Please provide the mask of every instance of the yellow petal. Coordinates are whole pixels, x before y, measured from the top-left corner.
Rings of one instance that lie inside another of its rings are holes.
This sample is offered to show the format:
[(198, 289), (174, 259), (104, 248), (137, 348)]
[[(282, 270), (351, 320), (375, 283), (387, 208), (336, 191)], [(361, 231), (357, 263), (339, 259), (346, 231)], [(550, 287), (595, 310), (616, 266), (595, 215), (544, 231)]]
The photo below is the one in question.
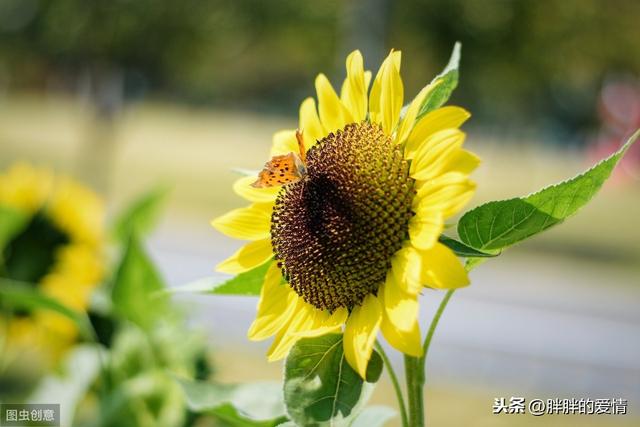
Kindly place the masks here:
[(391, 268), (396, 283), (406, 292), (410, 294), (417, 295), (421, 290), (423, 286), (422, 277), (422, 257), (414, 247), (410, 246), (406, 246), (394, 254), (391, 261)]
[(255, 203), (245, 208), (235, 209), (215, 219), (211, 222), (212, 226), (222, 233), (230, 237), (245, 240), (257, 240), (269, 238), (270, 234), (270, 230), (271, 212), (274, 204)]
[(345, 106), (350, 112), (354, 122), (361, 122), (366, 118), (367, 108), (367, 103), (363, 57), (359, 51), (355, 50), (346, 58), (346, 65), (347, 75), (341, 93), (341, 98)]
[(79, 183), (65, 177), (61, 177), (56, 182), (55, 191), (48, 195), (47, 216), (62, 230), (66, 232), (72, 240), (81, 241), (95, 246), (99, 245), (102, 239), (103, 227), (104, 209), (102, 200), (93, 192)]
[(366, 371), (380, 325), (382, 318), (382, 308), (376, 296), (368, 295), (360, 306), (355, 307), (352, 311), (347, 321), (344, 334), (344, 353), (347, 360), (350, 365), (362, 378), (366, 378)]
[(419, 307), (417, 295), (405, 292), (401, 285), (397, 283), (393, 274), (389, 272), (380, 293), (383, 297), (382, 299), (385, 313), (395, 328), (404, 331), (410, 331), (418, 318), (418, 313)]
[(382, 120), (381, 115), (381, 103), (382, 81), (383, 73), (387, 62), (393, 61), (398, 71), (400, 71), (401, 61), (401, 51), (392, 51), (382, 64), (376, 76), (370, 91), (369, 101), (370, 121), (377, 123), (381, 123)]
[(41, 209), (46, 202), (54, 186), (55, 177), (50, 171), (43, 169), (35, 168), (28, 164), (21, 162), (13, 164), (5, 173), (0, 174), (0, 204), (6, 205), (18, 210), (28, 213), (34, 213)]
[(299, 302), (296, 307), (295, 311), (288, 324), (279, 332), (267, 353), (268, 359), (270, 362), (282, 359), (286, 356), (293, 345), (301, 338), (300, 333), (309, 329), (313, 323), (313, 314), (309, 308), (307, 303), (305, 305), (299, 297)]
[(408, 331), (402, 331), (395, 328), (387, 316), (383, 316), (381, 327), (382, 334), (392, 347), (405, 354), (415, 357), (421, 357), (423, 353), (421, 341), (421, 334), (418, 321), (414, 322), (412, 328)]
[(406, 158), (413, 158), (420, 145), (433, 134), (445, 129), (458, 128), (470, 117), (470, 113), (462, 108), (454, 106), (446, 106), (430, 112), (420, 119), (415, 125), (407, 140), (406, 149)]
[[(393, 322), (387, 313), (384, 309), (381, 324), (381, 330), (383, 335), (389, 344), (403, 353), (416, 357), (422, 356), (422, 349), (421, 336), (418, 319), (416, 318), (411, 324), (408, 330), (400, 329)], [(381, 289), (382, 294), (384, 295), (385, 284)]]
[(398, 123), (403, 103), (404, 95), (403, 83), (400, 74), (399, 67), (395, 66), (395, 61), (389, 60), (383, 72), (381, 85), (380, 102), (382, 128), (387, 135), (391, 135), (395, 129)]
[(320, 74), (316, 79), (315, 84), (318, 99), (319, 109), (319, 116), (323, 126), (327, 132), (334, 132), (343, 128), (348, 123), (352, 122), (351, 115), (343, 105), (330, 83), (324, 74)]
[(414, 218), (422, 216), (426, 217), (430, 216), (432, 212), (437, 211), (442, 213), (444, 220), (456, 214), (471, 198), (475, 191), (476, 185), (464, 174), (456, 172), (450, 172), (427, 181), (419, 188), (414, 200), (414, 211), (416, 214)]
[(428, 85), (422, 89), (407, 108), (405, 115), (399, 127), (395, 141), (398, 144), (403, 143), (407, 137), (408, 137), (414, 126), (416, 118), (419, 112), (425, 98), (433, 89), (437, 85)]
[(255, 341), (265, 339), (274, 334), (283, 328), (291, 318), (293, 314), (299, 299), (297, 295), (288, 285), (281, 283), (282, 276), (279, 268), (275, 262), (270, 267), (265, 277), (257, 309), (257, 315), (248, 332), (248, 338)]
[(420, 251), (422, 258), (422, 271), (424, 280), (427, 286), (439, 289), (453, 289), (465, 286), (469, 284), (468, 275), (461, 262), (450, 249), (440, 243), (436, 243), (432, 248), (424, 251)]
[(257, 176), (245, 176), (235, 181), (233, 188), (234, 192), (245, 199), (251, 202), (266, 203), (274, 202), (281, 187), (270, 187), (256, 188), (251, 185), (257, 180)]
[(434, 134), (427, 138), (418, 149), (411, 164), (410, 172), (412, 177), (417, 180), (429, 180), (444, 172), (453, 159), (457, 154), (464, 141), (465, 134), (458, 129), (445, 129)]
[(443, 214), (435, 209), (423, 209), (412, 217), (409, 224), (409, 234), (412, 245), (419, 249), (427, 249), (433, 246), (437, 241), (444, 229), (444, 221)]
[[(100, 253), (95, 246), (89, 244), (77, 242), (73, 242), (56, 250), (56, 263), (48, 274), (54, 274), (66, 279), (75, 286), (97, 284), (101, 279), (104, 273), (103, 259)], [(59, 300), (64, 303), (65, 299)]]
[(272, 156), (288, 154), (289, 152), (299, 153), (298, 143), (295, 134), (295, 130), (283, 130), (277, 132), (273, 135), (272, 144), (270, 155)]
[(461, 149), (455, 156), (451, 161), (447, 169), (453, 171), (459, 172), (467, 175), (474, 171), (478, 167), (481, 162), (480, 158), (473, 153), (463, 149)]
[(263, 239), (248, 243), (242, 247), (230, 257), (220, 263), (216, 266), (216, 270), (228, 274), (238, 274), (249, 270), (263, 264), (273, 256), (271, 243), (270, 239)]
[(312, 147), (319, 140), (326, 136), (325, 131), (320, 121), (316, 107), (315, 99), (309, 97), (302, 102), (299, 113), (299, 127), (303, 132), (306, 150)]
[(371, 71), (368, 70), (364, 72), (365, 88), (365, 90), (368, 89), (370, 84), (372, 75)]
[(348, 315), (348, 310), (343, 307), (340, 308), (331, 313), (325, 310), (320, 310), (310, 305), (310, 309), (313, 313), (313, 320), (312, 325), (308, 330), (297, 333), (298, 337), (315, 337), (331, 333), (340, 331), (342, 325), (346, 322)]

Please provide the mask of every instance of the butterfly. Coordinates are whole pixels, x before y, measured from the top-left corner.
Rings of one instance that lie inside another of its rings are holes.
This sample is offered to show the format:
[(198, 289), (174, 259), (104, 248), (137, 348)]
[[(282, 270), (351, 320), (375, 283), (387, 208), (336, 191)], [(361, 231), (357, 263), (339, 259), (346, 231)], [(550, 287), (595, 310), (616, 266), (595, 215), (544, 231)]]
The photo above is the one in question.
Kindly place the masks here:
[(285, 155), (279, 155), (272, 157), (270, 161), (266, 163), (264, 168), (259, 174), (257, 180), (250, 185), (255, 188), (265, 188), (283, 185), (299, 181), (307, 175), (305, 148), (302, 131), (296, 130), (296, 137), (298, 144), (299, 154), (292, 152)]

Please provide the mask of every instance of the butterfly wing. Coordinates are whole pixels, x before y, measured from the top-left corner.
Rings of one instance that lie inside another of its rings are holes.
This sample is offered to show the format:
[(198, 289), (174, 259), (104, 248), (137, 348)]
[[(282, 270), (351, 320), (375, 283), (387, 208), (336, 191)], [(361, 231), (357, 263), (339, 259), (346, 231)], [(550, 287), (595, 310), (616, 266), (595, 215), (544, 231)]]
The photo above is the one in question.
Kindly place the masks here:
[(306, 169), (304, 163), (297, 154), (291, 152), (285, 155), (274, 156), (270, 161), (266, 163), (262, 171), (258, 174), (258, 179), (251, 185), (256, 188), (262, 188), (278, 186), (298, 181), (303, 178), (306, 173)]

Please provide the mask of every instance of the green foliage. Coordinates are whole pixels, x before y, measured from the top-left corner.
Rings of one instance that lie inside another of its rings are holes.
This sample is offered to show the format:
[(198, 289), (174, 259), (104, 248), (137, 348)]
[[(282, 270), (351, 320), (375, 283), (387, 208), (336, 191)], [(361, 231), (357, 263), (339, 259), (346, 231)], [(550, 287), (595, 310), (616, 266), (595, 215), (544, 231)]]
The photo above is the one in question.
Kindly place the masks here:
[(343, 334), (328, 334), (320, 337), (301, 339), (294, 346), (286, 359), (285, 370), (284, 396), (288, 414), (297, 425), (306, 426), (349, 426), (368, 399), (375, 383), (380, 377), (382, 370), (382, 360), (379, 354), (374, 351), (367, 370), (367, 380), (365, 381), (350, 367), (345, 358), (343, 350)]
[(471, 247), (457, 240), (442, 234), (439, 238), (439, 241), (453, 251), (457, 256), (467, 258), (483, 258), (494, 257), (500, 254), (496, 251), (492, 252), (487, 252), (478, 250)]
[(526, 197), (486, 203), (466, 213), (458, 224), (458, 233), (463, 242), (471, 247), (483, 250), (499, 250), (526, 239), (562, 222), (590, 201), (602, 186), (626, 151), (640, 136), (640, 129), (627, 142), (621, 149), (586, 172), (566, 181), (546, 188)]
[(181, 387), (174, 379), (173, 375), (189, 376), (199, 376), (197, 361), (204, 354), (205, 346), (202, 335), (192, 333), (185, 329), (183, 324), (171, 317), (163, 318), (155, 321), (150, 329), (143, 329), (132, 323), (120, 323), (109, 348), (103, 381), (98, 386), (101, 410), (100, 417), (102, 427), (128, 427), (183, 426), (187, 417), (186, 404)]
[(210, 291), (210, 293), (221, 295), (243, 295), (250, 296), (259, 295), (267, 271), (272, 262), (267, 262), (246, 272), (240, 274), (214, 287)]
[(34, 284), (10, 280), (0, 277), (0, 300), (3, 306), (7, 306), (19, 310), (50, 310), (58, 313), (68, 318), (74, 322), (83, 336), (88, 339), (92, 339), (93, 333), (90, 323), (85, 315), (69, 308), (55, 300), (39, 292)]
[[(19, 211), (6, 206), (0, 205), (0, 255), (2, 252), (2, 248), (19, 232), (27, 225), (29, 218), (28, 216)], [(0, 259), (0, 264), (2, 263), (2, 259)]]
[(459, 68), (461, 44), (456, 41), (449, 61), (445, 69), (429, 84), (437, 86), (426, 96), (416, 120), (418, 120), (427, 113), (440, 107), (447, 101), (458, 84), (459, 74), (458, 68)]
[[(113, 229), (118, 242), (123, 246), (121, 259), (117, 266), (109, 299), (101, 305), (98, 313), (94, 312), (92, 319), (100, 319), (111, 329), (105, 342), (108, 347), (108, 356), (103, 376), (97, 386), (100, 409), (100, 425), (104, 427), (133, 427), (178, 426), (190, 425), (197, 418), (188, 412), (181, 387), (174, 379), (173, 374), (203, 379), (208, 377), (212, 369), (207, 359), (204, 337), (185, 328), (184, 319), (179, 310), (171, 305), (165, 290), (165, 283), (141, 242), (141, 236), (148, 232), (155, 222), (167, 193), (165, 188), (157, 187), (135, 200), (118, 218)], [(96, 413), (93, 418), (80, 422), (76, 425), (94, 426)]]
[(125, 244), (130, 235), (135, 234), (140, 238), (147, 234), (153, 227), (156, 223), (162, 207), (168, 195), (168, 189), (164, 186), (157, 186), (134, 200), (132, 203), (119, 214), (114, 223), (113, 230), (113, 234), (118, 241)]
[[(465, 48), (464, 83), (456, 92), (456, 98), (474, 113), (474, 123), (490, 121), (499, 126), (523, 127), (555, 131), (559, 128), (572, 131), (589, 129), (594, 124), (598, 91), (616, 69), (638, 77), (640, 70), (640, 56), (629, 53), (640, 51), (640, 39), (635, 32), (640, 3), (629, 1), (619, 8), (611, 8), (607, 2), (591, 0), (506, 1), (432, 0), (427, 3), (416, 0), (396, 3), (389, 15), (393, 46), (404, 46), (406, 51), (414, 46), (410, 65), (429, 74), (434, 72), (434, 65), (448, 54), (451, 40), (460, 40)], [(410, 77), (414, 80), (420, 81), (423, 72)]]
[(185, 292), (206, 293), (221, 295), (256, 296), (260, 295), (260, 291), (267, 271), (272, 262), (267, 262), (261, 265), (227, 280), (222, 280), (215, 278), (204, 278), (179, 287), (168, 290), (169, 293)]
[(194, 412), (210, 414), (234, 427), (269, 427), (278, 425), (286, 421), (282, 399), (282, 389), (280, 384), (269, 382), (233, 385), (178, 379), (185, 394), (188, 407)]
[(126, 319), (144, 328), (149, 328), (157, 319), (167, 312), (167, 296), (161, 292), (165, 287), (162, 279), (134, 233), (130, 238), (121, 262), (117, 270), (112, 291), (113, 306), (116, 313)]
[[(105, 427), (154, 427), (159, 426), (176, 427), (183, 426), (186, 418), (186, 412), (180, 388), (171, 377), (160, 371), (148, 369), (136, 372), (136, 375), (110, 387), (107, 394), (103, 396), (101, 401), (100, 426)], [(92, 425), (88, 420), (84, 425), (88, 427)]]

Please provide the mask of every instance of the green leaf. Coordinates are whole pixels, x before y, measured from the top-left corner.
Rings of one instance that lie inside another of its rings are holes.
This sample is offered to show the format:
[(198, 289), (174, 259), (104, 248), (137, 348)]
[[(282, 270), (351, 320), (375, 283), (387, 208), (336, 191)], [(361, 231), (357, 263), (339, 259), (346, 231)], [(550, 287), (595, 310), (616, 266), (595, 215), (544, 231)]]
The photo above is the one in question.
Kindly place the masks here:
[(144, 328), (148, 329), (158, 317), (165, 315), (168, 309), (167, 295), (159, 292), (165, 288), (164, 283), (152, 262), (145, 252), (135, 233), (130, 238), (121, 262), (116, 273), (112, 294), (114, 309), (118, 314)]
[(260, 295), (260, 291), (267, 271), (272, 262), (267, 262), (261, 265), (227, 280), (223, 280), (213, 277), (200, 279), (182, 286), (166, 290), (170, 293), (190, 292), (197, 293), (206, 293), (222, 295), (256, 296)]
[(113, 234), (119, 242), (126, 243), (131, 234), (135, 233), (140, 237), (142, 237), (151, 230), (157, 221), (163, 204), (165, 201), (169, 192), (167, 186), (156, 186), (156, 187), (138, 197), (116, 218), (113, 228)]
[(30, 310), (34, 310), (41, 309), (54, 311), (68, 318), (74, 322), (83, 337), (89, 340), (93, 340), (94, 334), (89, 321), (86, 315), (71, 309), (55, 300), (41, 293), (37, 289), (36, 284), (16, 281), (4, 278), (0, 278), (0, 300), (3, 304), (17, 309)]
[(445, 68), (429, 85), (437, 85), (427, 96), (424, 100), (416, 120), (418, 120), (427, 113), (436, 109), (443, 105), (449, 98), (454, 90), (457, 86), (459, 77), (459, 66), (461, 46), (461, 42), (456, 42), (453, 49), (449, 62)]
[(2, 261), (1, 256), (2, 250), (8, 242), (26, 226), (29, 220), (29, 216), (17, 210), (7, 206), (0, 205), (0, 264)]
[(621, 149), (589, 170), (571, 179), (544, 189), (526, 197), (486, 203), (466, 213), (458, 223), (458, 234), (464, 243), (480, 250), (499, 250), (530, 237), (562, 222), (589, 202), (602, 186), (626, 151), (640, 136), (640, 129), (627, 142)]
[(474, 269), (488, 260), (488, 258), (468, 258), (465, 263), (465, 269), (468, 273)]
[(371, 406), (365, 408), (358, 416), (351, 425), (351, 427), (381, 427), (391, 419), (395, 417), (397, 413), (394, 409), (386, 406)]
[(466, 245), (459, 241), (449, 237), (445, 235), (440, 235), (439, 241), (452, 250), (457, 256), (467, 258), (479, 258), (494, 257), (499, 255), (499, 252), (496, 251), (492, 252), (483, 252)]
[(197, 413), (209, 413), (234, 426), (261, 427), (269, 427), (278, 425), (286, 421), (282, 399), (282, 389), (281, 384), (272, 382), (261, 382), (246, 384), (223, 384), (177, 379), (183, 389), (189, 409)]
[(368, 367), (366, 382), (356, 373), (346, 361), (343, 350), (343, 334), (328, 334), (320, 337), (300, 339), (294, 346), (286, 359), (285, 368), (284, 396), (288, 414), (295, 423), (302, 426), (348, 426), (368, 399), (373, 389), (373, 385), (380, 377), (382, 370), (382, 361), (378, 353), (374, 351)]

